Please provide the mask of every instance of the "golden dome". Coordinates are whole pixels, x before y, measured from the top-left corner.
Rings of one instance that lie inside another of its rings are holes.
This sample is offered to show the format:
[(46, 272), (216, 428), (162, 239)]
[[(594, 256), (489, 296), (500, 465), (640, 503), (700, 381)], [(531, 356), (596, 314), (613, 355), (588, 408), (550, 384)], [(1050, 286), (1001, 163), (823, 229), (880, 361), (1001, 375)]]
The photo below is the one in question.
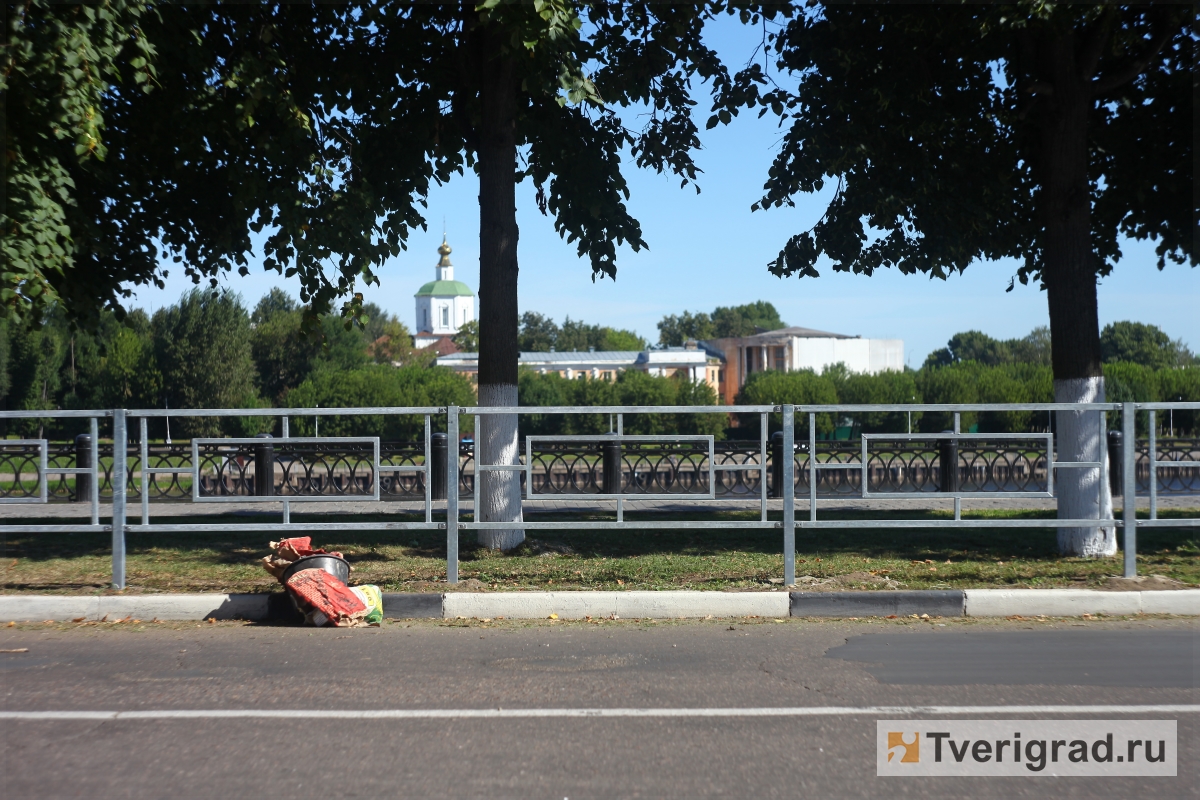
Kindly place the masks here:
[(449, 256), (453, 249), (448, 244), (444, 234), (443, 242), (437, 250), (441, 257), (437, 267), (448, 267), (452, 266)]

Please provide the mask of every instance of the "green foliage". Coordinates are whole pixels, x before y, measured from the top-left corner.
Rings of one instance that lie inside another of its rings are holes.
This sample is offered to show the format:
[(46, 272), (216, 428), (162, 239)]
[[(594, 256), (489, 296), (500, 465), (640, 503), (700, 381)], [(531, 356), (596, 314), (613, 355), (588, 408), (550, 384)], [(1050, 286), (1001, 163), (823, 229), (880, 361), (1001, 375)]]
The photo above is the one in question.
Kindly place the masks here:
[(685, 310), (681, 315), (667, 315), (658, 323), (659, 343), (668, 346), (680, 346), (689, 338), (700, 340), (753, 335), (761, 331), (777, 330), (786, 326), (773, 305), (766, 301), (755, 301), (754, 303), (730, 307), (717, 307), (711, 315), (703, 312), (692, 313)]
[(644, 350), (646, 342), (634, 332), (571, 320), (568, 315), (560, 328), (550, 317), (534, 312), (527, 312), (522, 315), (518, 341), (519, 350), (526, 352), (546, 352), (554, 348), (557, 352), (586, 351), (590, 348), (600, 351), (623, 350), (629, 351)]
[(0, 212), (0, 304), (3, 316), (24, 326), (38, 323), (60, 297), (78, 299), (78, 314), (92, 324), (98, 321), (99, 311), (121, 291), (117, 284), (131, 276), (117, 266), (99, 297), (87, 293), (97, 282), (77, 269), (86, 220), (77, 207), (77, 175), (85, 164), (105, 161), (106, 148), (101, 135), (108, 121), (105, 107), (115, 85), (122, 85), (122, 93), (133, 97), (153, 82), (155, 49), (138, 25), (149, 4), (121, 0), (85, 5), (34, 0), (6, 6), (4, 44), (0, 74), (0, 118), (4, 119), (5, 203)]
[[(899, 372), (887, 371), (873, 375), (849, 372), (840, 364), (822, 371), (822, 375), (833, 382), (839, 402), (854, 404), (905, 404), (921, 402), (921, 394), (917, 386), (915, 373), (908, 371)], [(862, 414), (856, 421), (862, 432), (875, 433), (902, 433), (908, 431), (909, 414), (905, 412), (874, 412)], [(911, 417), (915, 430), (922, 417), (922, 412), (912, 412)]]
[(477, 320), (471, 320), (460, 327), (458, 332), (452, 339), (461, 352), (478, 352), (479, 346), (479, 324)]
[(931, 367), (944, 366), (970, 361), (990, 366), (1015, 363), (1029, 363), (1049, 366), (1051, 362), (1050, 336), (1048, 327), (1037, 327), (1026, 337), (1001, 341), (979, 331), (968, 331), (956, 334), (949, 340), (947, 347), (935, 351), (928, 356), (924, 366)]
[[(1054, 109), (1039, 98), (1053, 91), (1053, 80), (1086, 81), (1093, 147), (1091, 160), (1092, 233), (1097, 269), (1104, 275), (1119, 256), (1118, 236), (1158, 239), (1160, 262), (1196, 260), (1191, 248), (1190, 178), (1191, 139), (1187, 117), (1190, 55), (1187, 11), (1156, 13), (1140, 6), (968, 5), (941, 7), (936, 15), (916, 6), (827, 4), (790, 22), (773, 42), (778, 67), (798, 77), (793, 89), (756, 90), (766, 79), (760, 64), (747, 65), (733, 84), (747, 106), (770, 110), (791, 122), (759, 207), (790, 205), (793, 194), (819, 191), (833, 178), (839, 188), (823, 219), (811, 230), (792, 237), (770, 268), (778, 275), (816, 275), (815, 262), (822, 253), (833, 259), (835, 270), (868, 274), (887, 265), (942, 278), (979, 258), (1024, 257), (1021, 280), (1040, 276), (1040, 232), (1036, 222), (1041, 153), (1031, 147)], [(1036, 63), (1022, 56), (1058, 46), (1057, 34), (1070, 30), (1091, 46), (1066, 55), (1079, 60), (1080, 68), (1042, 79)], [(864, 220), (879, 234), (865, 235)], [(1139, 62), (1146, 51), (1159, 54)]]
[[(682, 377), (653, 376), (639, 370), (628, 370), (619, 374), (615, 382), (586, 378), (569, 380), (555, 373), (543, 374), (523, 369), (518, 376), (518, 403), (522, 406), (590, 406), (613, 405), (648, 406), (668, 405), (717, 406), (717, 394), (704, 382), (691, 382)], [(671, 433), (721, 435), (725, 430), (727, 413), (720, 412), (711, 414), (625, 414), (624, 431), (630, 434), (657, 434)], [(608, 415), (573, 414), (569, 415), (521, 415), (521, 434), (598, 434), (608, 432), (612, 423)]]
[[(368, 365), (350, 370), (319, 370), (285, 396), (286, 405), (293, 408), (334, 407), (383, 407), (471, 405), (475, 402), (474, 390), (465, 378), (442, 368), (413, 366), (398, 368), (380, 365)], [(324, 436), (378, 436), (392, 440), (408, 440), (423, 437), (424, 423), (422, 416), (346, 415), (320, 418), (320, 433)], [(296, 417), (291, 422), (292, 430), (302, 436), (314, 435), (314, 418)], [(445, 424), (434, 417), (435, 428)]]
[[(173, 409), (217, 408), (237, 408), (256, 401), (256, 370), (252, 356), (250, 318), (238, 295), (194, 289), (182, 296), (179, 304), (156, 312), (152, 321), (155, 332), (155, 358), (163, 380), (163, 394)], [(218, 418), (179, 418), (177, 430), (187, 436), (218, 435), (225, 426)]]
[(1156, 369), (1189, 365), (1195, 362), (1195, 358), (1182, 340), (1173, 341), (1158, 326), (1130, 321), (1119, 321), (1105, 326), (1101, 332), (1101, 352), (1104, 363), (1130, 362)]
[[(823, 375), (818, 375), (809, 369), (792, 372), (763, 371), (751, 374), (742, 389), (738, 403), (750, 405), (770, 405), (793, 404), (817, 405), (836, 404), (838, 400), (834, 381)], [(827, 434), (834, 430), (834, 420), (829, 413), (818, 413), (816, 417), (816, 433)], [(759, 414), (742, 414), (741, 427), (758, 432), (760, 425)], [(796, 437), (808, 436), (809, 420), (806, 414), (800, 414), (795, 421)], [(770, 416), (771, 429), (778, 430), (782, 424), (782, 414), (776, 413)]]
[[(629, 212), (625, 160), (693, 182), (696, 177), (693, 82), (716, 89), (729, 83), (727, 69), (701, 39), (704, 26), (722, 5), (542, 1), (537, 3), (161, 4), (143, 15), (143, 5), (114, 0), (96, 7), (43, 2), (19, 7), (33, 21), (10, 24), (5, 51), (10, 214), (20, 224), (37, 218), (56, 252), (29, 225), (14, 234), (6, 217), (4, 305), (24, 321), (56, 296), (68, 317), (83, 320), (105, 305), (118, 307), (128, 287), (161, 281), (160, 251), (197, 282), (215, 282), (224, 272), (247, 272), (252, 233), (263, 233), (264, 268), (299, 277), (302, 301), (320, 316), (341, 299), (347, 316), (362, 313), (358, 283), (375, 284), (378, 266), (403, 251), (412, 228), (425, 226), (424, 207), (430, 187), (476, 167), (480, 141), (496, 133), (486, 128), (479, 98), (498, 68), (482, 62), (489, 42), (500, 41), (497, 57), (511, 67), (518, 95), (511, 129), (525, 160), (514, 180), (532, 179), (540, 207), (600, 276), (615, 276), (617, 246), (645, 247), (640, 225)], [(86, 133), (89, 151), (108, 150), (108, 161), (62, 164), (61, 144)], [(620, 107), (653, 107), (640, 131), (615, 113)], [(64, 121), (63, 107), (80, 111)]]

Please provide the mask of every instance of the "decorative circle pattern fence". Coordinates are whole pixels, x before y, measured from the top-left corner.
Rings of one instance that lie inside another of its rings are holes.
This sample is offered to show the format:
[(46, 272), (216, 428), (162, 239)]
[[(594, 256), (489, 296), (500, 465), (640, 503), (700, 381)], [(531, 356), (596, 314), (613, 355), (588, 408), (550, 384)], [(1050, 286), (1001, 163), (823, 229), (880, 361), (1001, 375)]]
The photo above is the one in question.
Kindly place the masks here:
[[(316, 496), (373, 496), (375, 476), (370, 445), (273, 445), (272, 494), (279, 497)], [(960, 440), (957, 450), (957, 481), (961, 491), (980, 492), (1045, 491), (1047, 486), (1045, 439)], [(697, 443), (625, 443), (621, 446), (620, 494), (708, 494), (709, 488), (708, 445)], [(942, 490), (942, 451), (936, 441), (870, 439), (866, 466), (870, 492), (924, 494)], [(538, 443), (533, 450), (532, 498), (571, 494), (601, 494), (605, 488), (604, 455), (600, 443), (563, 441)], [(216, 444), (201, 448), (200, 495), (230, 497), (254, 495), (257, 490), (256, 445), (226, 446)], [(179, 472), (146, 474), (146, 487), (152, 501), (189, 501), (192, 495), (191, 443), (149, 444), (148, 467), (177, 468)], [(1156, 442), (1159, 494), (1200, 494), (1200, 467), (1170, 465), (1173, 461), (1200, 461), (1200, 439), (1160, 439)], [(38, 494), (39, 453), (36, 445), (0, 442), (0, 498), (35, 498)], [(381, 470), (379, 476), (381, 500), (419, 500), (425, 496), (424, 472)], [(757, 497), (761, 491), (762, 469), (715, 470), (716, 497)], [(855, 496), (861, 493), (861, 469), (819, 469), (817, 491), (820, 496)], [(424, 467), (424, 442), (385, 442), (380, 445), (380, 466)], [(757, 442), (726, 441), (714, 444), (715, 466), (757, 464), (761, 456)], [(816, 444), (819, 463), (861, 464), (862, 449), (859, 441), (822, 441)], [(79, 498), (76, 474), (49, 475), (48, 494), (50, 501), (71, 502)], [(474, 452), (468, 441), (459, 446), (460, 495), (469, 498), (474, 492)], [(49, 468), (70, 468), (78, 465), (74, 442), (49, 442), (47, 456)], [(809, 492), (809, 454), (802, 444), (794, 455), (795, 492), (802, 497)], [(141, 498), (141, 449), (135, 445), (128, 451), (129, 499)], [(1137, 485), (1139, 493), (1149, 492), (1149, 441), (1137, 441)], [(100, 498), (111, 497), (112, 444), (100, 445)], [(772, 495), (778, 492), (772, 476), (775, 453), (768, 446), (766, 478)]]

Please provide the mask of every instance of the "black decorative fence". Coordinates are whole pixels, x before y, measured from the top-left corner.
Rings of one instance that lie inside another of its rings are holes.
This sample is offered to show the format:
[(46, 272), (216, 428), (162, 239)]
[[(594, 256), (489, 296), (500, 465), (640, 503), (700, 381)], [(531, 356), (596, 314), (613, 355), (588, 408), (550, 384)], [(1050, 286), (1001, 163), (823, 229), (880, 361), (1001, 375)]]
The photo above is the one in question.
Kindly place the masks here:
[[(194, 469), (192, 443), (148, 444), (145, 476), (137, 444), (127, 451), (128, 497), (139, 500), (143, 485), (152, 501), (267, 495), (283, 498), (373, 498), (377, 479), (380, 500), (421, 500), (426, 496), (425, 475), (425, 459), (424, 442), (380, 442), (377, 474), (372, 443), (283, 444), (264, 439), (262, 444), (205, 444), (198, 447), (199, 465)], [(532, 498), (618, 492), (624, 495), (708, 494), (711, 474), (717, 498), (758, 498), (765, 478), (771, 495), (779, 496), (781, 446), (766, 447), (766, 470), (753, 468), (763, 462), (759, 442), (732, 441), (714, 442), (712, 456), (715, 466), (748, 465), (742, 470), (710, 470), (707, 442), (625, 443), (617, 446), (567, 440), (535, 443), (530, 450), (531, 468), (520, 476)], [(866, 453), (868, 492), (921, 495), (948, 491), (1009, 493), (1048, 491), (1046, 437), (1023, 438), (961, 440), (951, 449), (936, 441), (871, 438)], [(45, 475), (49, 502), (91, 501), (90, 442), (48, 442), (45, 457), (48, 469), (69, 470)], [(1200, 494), (1200, 438), (1156, 441), (1159, 495)], [(861, 441), (817, 441), (817, 464), (854, 464), (852, 469), (818, 469), (818, 496), (859, 496), (862, 490), (864, 450)], [(0, 441), (0, 499), (37, 499), (42, 455), (37, 444)], [(459, 446), (459, 496), (470, 497), (474, 489), (474, 449), (469, 441)], [(112, 445), (102, 441), (98, 447), (99, 498), (111, 497)], [(804, 444), (793, 454), (796, 496), (809, 494), (809, 454)], [(1136, 478), (1138, 493), (1149, 493), (1149, 441), (1137, 440)], [(619, 485), (606, 469), (616, 472), (619, 463)], [(1170, 462), (1193, 462), (1174, 468)], [(944, 468), (955, 462), (953, 474)]]

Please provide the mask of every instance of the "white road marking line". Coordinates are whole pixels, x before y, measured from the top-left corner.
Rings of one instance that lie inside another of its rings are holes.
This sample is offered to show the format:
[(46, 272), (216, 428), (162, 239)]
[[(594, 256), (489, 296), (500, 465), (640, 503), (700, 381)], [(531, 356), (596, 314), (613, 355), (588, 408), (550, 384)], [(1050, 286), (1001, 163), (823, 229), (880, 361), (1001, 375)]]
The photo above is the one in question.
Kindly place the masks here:
[(38, 721), (200, 719), (477, 719), (552, 718), (771, 717), (794, 717), (998, 714), (1183, 714), (1200, 713), (1200, 704), (1178, 704), (1174, 705), (1067, 705), (802, 707), (758, 708), (602, 708), (446, 709), (312, 710), (250, 709), (230, 709), (111, 711), (0, 711), (0, 719)]

